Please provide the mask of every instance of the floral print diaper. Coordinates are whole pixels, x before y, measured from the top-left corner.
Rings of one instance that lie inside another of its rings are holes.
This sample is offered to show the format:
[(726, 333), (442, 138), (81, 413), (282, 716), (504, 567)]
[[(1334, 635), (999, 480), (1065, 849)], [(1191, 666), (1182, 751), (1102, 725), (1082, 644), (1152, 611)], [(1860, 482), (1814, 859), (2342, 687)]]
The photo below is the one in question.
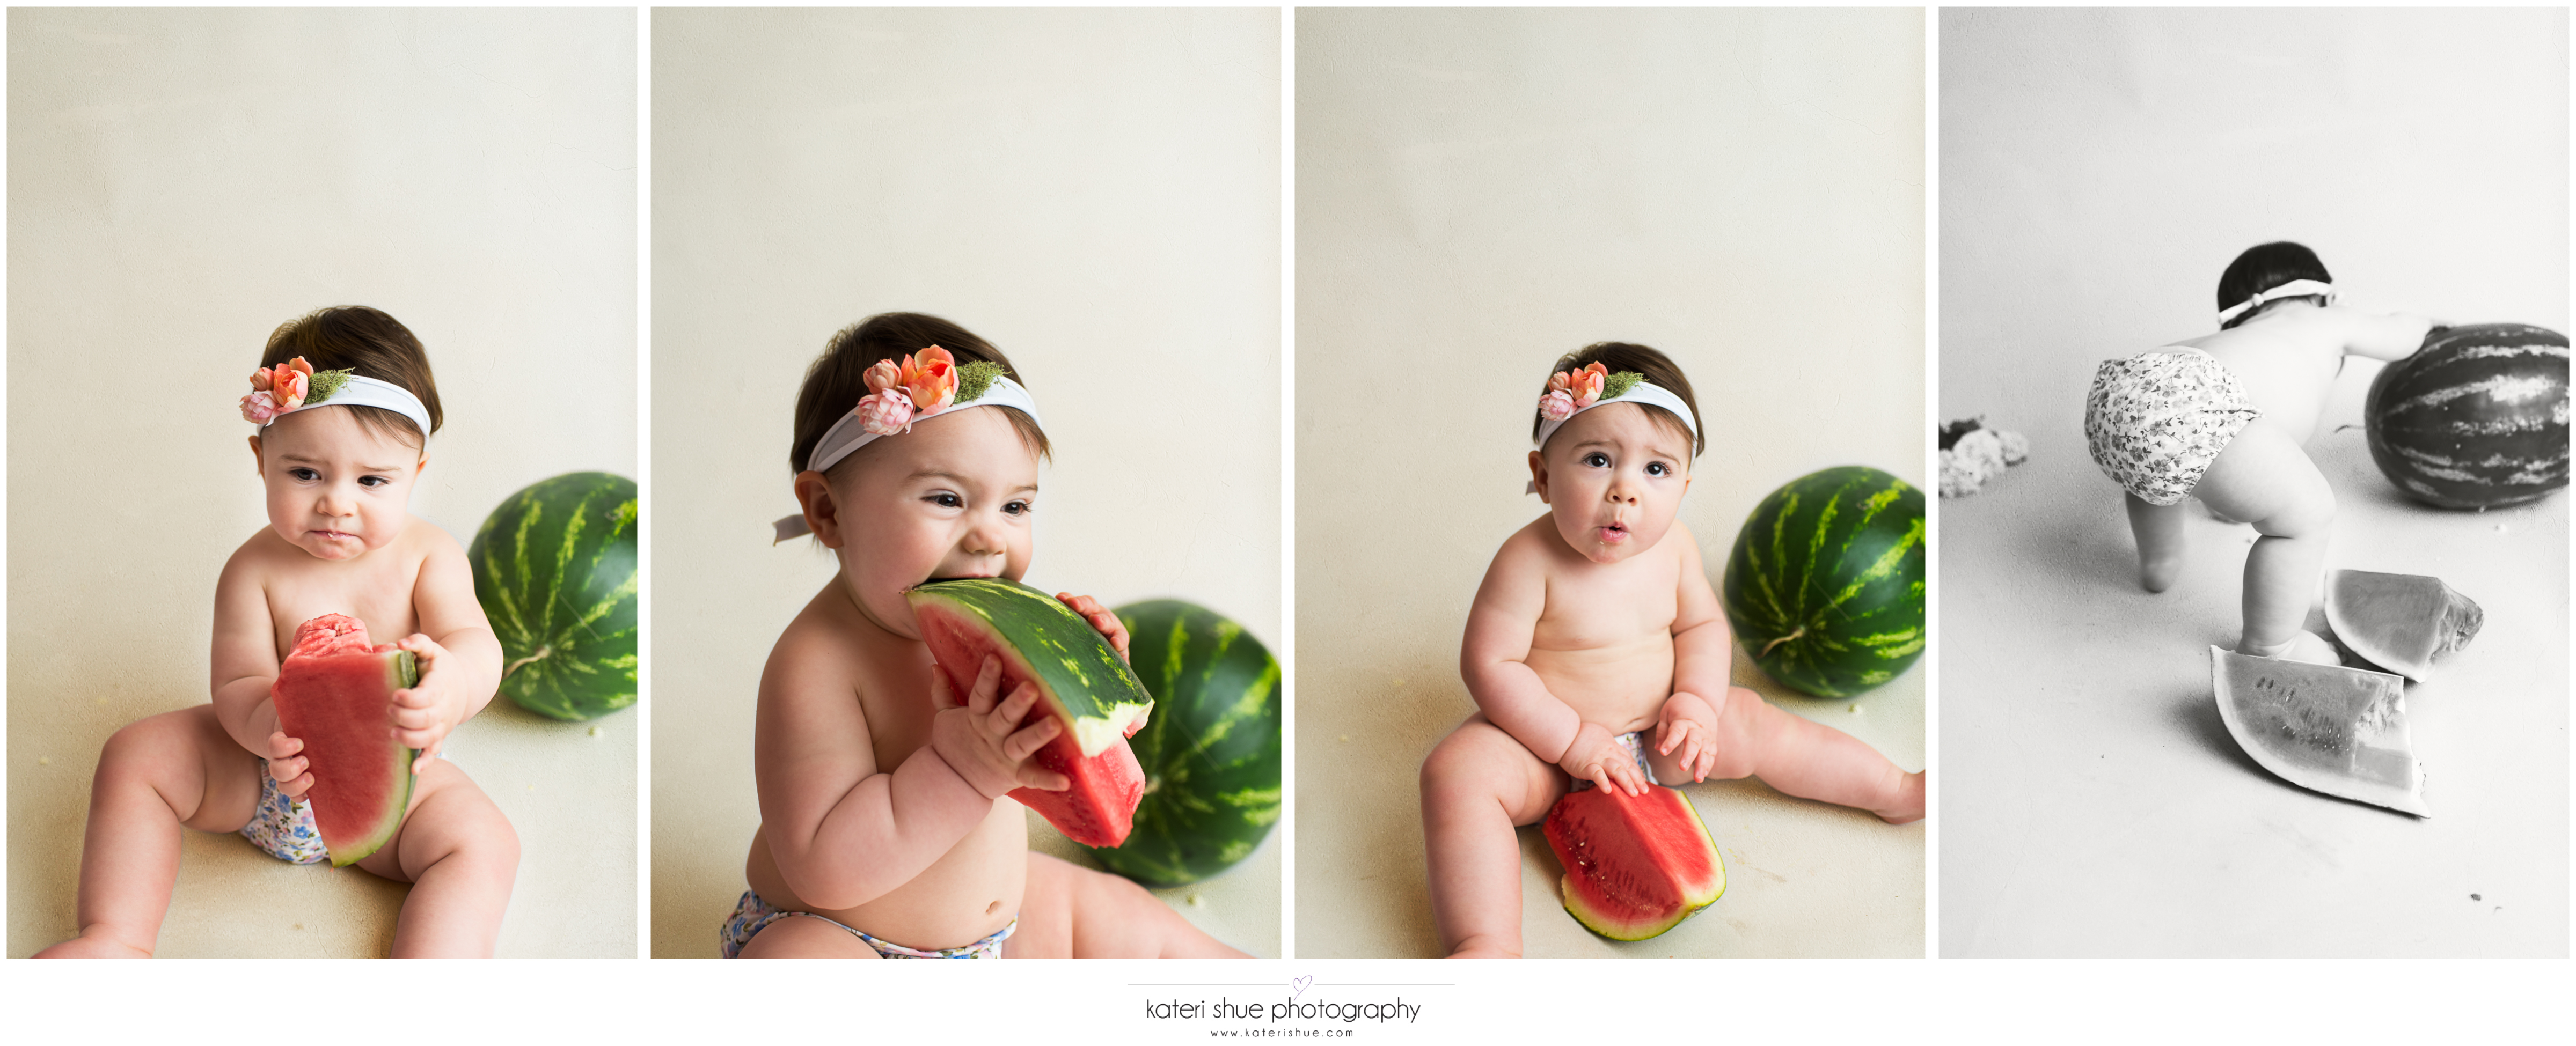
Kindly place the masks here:
[(267, 761), (261, 760), (260, 767), (261, 793), (254, 816), (239, 832), (273, 857), (296, 864), (316, 864), (328, 861), (329, 853), (319, 835), (310, 803), (301, 798), (289, 798), (278, 791), (276, 781), (267, 769)]
[(795, 916), (814, 918), (838, 927), (855, 936), (885, 958), (962, 959), (1001, 959), (1003, 943), (1016, 931), (1016, 918), (991, 935), (965, 946), (931, 950), (915, 949), (885, 941), (821, 915), (807, 912), (781, 910), (771, 905), (752, 890), (746, 890), (719, 933), (722, 958), (737, 958), (742, 948), (763, 929), (773, 922)]
[(2214, 358), (2197, 349), (2181, 347), (2101, 363), (2087, 397), (2085, 430), (2091, 455), (2104, 472), (2141, 501), (2160, 506), (2176, 504), (2189, 494), (2222, 450), (2261, 412), (2251, 406), (2238, 379)]
[[(1645, 731), (1618, 734), (1613, 740), (1631, 755), (1644, 779), (1650, 784), (1660, 785), (1660, 781), (1655, 777), (1644, 749)], [(1595, 783), (1587, 779), (1574, 779), (1570, 787), (1570, 791), (1580, 791), (1595, 787)]]

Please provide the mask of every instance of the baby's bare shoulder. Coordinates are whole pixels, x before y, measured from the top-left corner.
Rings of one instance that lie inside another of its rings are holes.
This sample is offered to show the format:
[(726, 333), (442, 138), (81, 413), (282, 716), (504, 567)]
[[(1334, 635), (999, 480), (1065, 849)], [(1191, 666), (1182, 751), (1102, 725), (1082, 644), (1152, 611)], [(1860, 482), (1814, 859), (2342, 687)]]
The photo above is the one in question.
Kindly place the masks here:
[(854, 635), (856, 611), (828, 587), (793, 618), (775, 644), (763, 671), (760, 698), (764, 704), (775, 700), (794, 700), (809, 694), (852, 694), (867, 671), (865, 651)]

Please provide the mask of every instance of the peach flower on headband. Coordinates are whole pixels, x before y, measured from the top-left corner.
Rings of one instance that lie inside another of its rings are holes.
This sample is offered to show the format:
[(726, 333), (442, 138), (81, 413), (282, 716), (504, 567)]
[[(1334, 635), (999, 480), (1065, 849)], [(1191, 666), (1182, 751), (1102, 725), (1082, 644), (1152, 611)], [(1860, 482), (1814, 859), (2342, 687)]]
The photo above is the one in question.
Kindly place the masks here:
[(933, 344), (916, 355), (907, 355), (900, 369), (900, 382), (918, 413), (923, 416), (936, 413), (952, 404), (958, 384), (958, 376), (953, 357), (943, 348)]
[(267, 424), (280, 414), (293, 410), (304, 402), (310, 392), (313, 369), (301, 356), (272, 368), (261, 368), (253, 372), (249, 379), (254, 391), (241, 399), (241, 411), (245, 420), (260, 424)]
[(1543, 394), (1539, 408), (1543, 417), (1551, 421), (1563, 421), (1579, 409), (1592, 405), (1602, 394), (1609, 375), (1604, 366), (1596, 361), (1577, 371), (1552, 373), (1549, 379), (1547, 392)]

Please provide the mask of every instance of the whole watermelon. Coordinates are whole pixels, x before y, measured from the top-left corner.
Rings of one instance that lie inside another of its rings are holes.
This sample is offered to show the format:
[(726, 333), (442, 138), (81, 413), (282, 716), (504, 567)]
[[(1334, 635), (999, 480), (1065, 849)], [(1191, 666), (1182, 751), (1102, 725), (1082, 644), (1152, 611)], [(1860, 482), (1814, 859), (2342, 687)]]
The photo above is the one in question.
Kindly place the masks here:
[(633, 480), (601, 472), (582, 472), (542, 480), (505, 500), (484, 522), (468, 549), (477, 595), (504, 649), (504, 673), (498, 691), (529, 711), (561, 720), (588, 720), (635, 703), (638, 640), (637, 487)]
[(2568, 484), (2569, 339), (2544, 328), (2511, 323), (2435, 329), (2415, 354), (2387, 365), (2372, 383), (2365, 404), (2365, 433), (2374, 462), (2399, 489), (2420, 500), (2443, 508), (2482, 509), (2534, 500)]
[(1922, 492), (1887, 473), (1868, 467), (1846, 466), (1818, 471), (1779, 488), (1756, 506), (1737, 535), (1723, 578), (1722, 595), (1729, 621), (1743, 650), (1772, 678), (1800, 692), (1839, 698), (1874, 688), (1904, 671), (1925, 649), (1925, 506)]
[(1130, 634), (1130, 664), (1156, 702), (1150, 719), (1129, 742), (1146, 775), (1146, 790), (1123, 846), (1089, 850), (1105, 868), (1148, 885), (1190, 884), (1218, 873), (1247, 857), (1269, 833), (1281, 813), (1280, 668), (1270, 653), (1239, 625), (1204, 608), (1177, 600), (1154, 600), (1116, 609)]

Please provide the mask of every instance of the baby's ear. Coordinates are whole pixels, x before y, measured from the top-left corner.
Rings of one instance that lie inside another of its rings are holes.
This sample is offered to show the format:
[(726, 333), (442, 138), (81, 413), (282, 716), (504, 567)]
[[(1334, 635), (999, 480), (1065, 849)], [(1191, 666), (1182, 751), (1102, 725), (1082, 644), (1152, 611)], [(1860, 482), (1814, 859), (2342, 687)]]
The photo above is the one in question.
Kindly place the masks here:
[(843, 543), (838, 524), (838, 508), (824, 473), (808, 470), (795, 476), (793, 487), (811, 534), (827, 548), (838, 549)]
[(1543, 504), (1548, 503), (1548, 474), (1542, 451), (1533, 450), (1528, 453), (1528, 462), (1532, 476), (1528, 493), (1535, 493), (1541, 497)]
[(264, 479), (264, 463), (261, 457), (261, 439), (259, 435), (254, 434), (248, 437), (248, 444), (254, 455), (255, 467), (255, 474), (259, 475)]

